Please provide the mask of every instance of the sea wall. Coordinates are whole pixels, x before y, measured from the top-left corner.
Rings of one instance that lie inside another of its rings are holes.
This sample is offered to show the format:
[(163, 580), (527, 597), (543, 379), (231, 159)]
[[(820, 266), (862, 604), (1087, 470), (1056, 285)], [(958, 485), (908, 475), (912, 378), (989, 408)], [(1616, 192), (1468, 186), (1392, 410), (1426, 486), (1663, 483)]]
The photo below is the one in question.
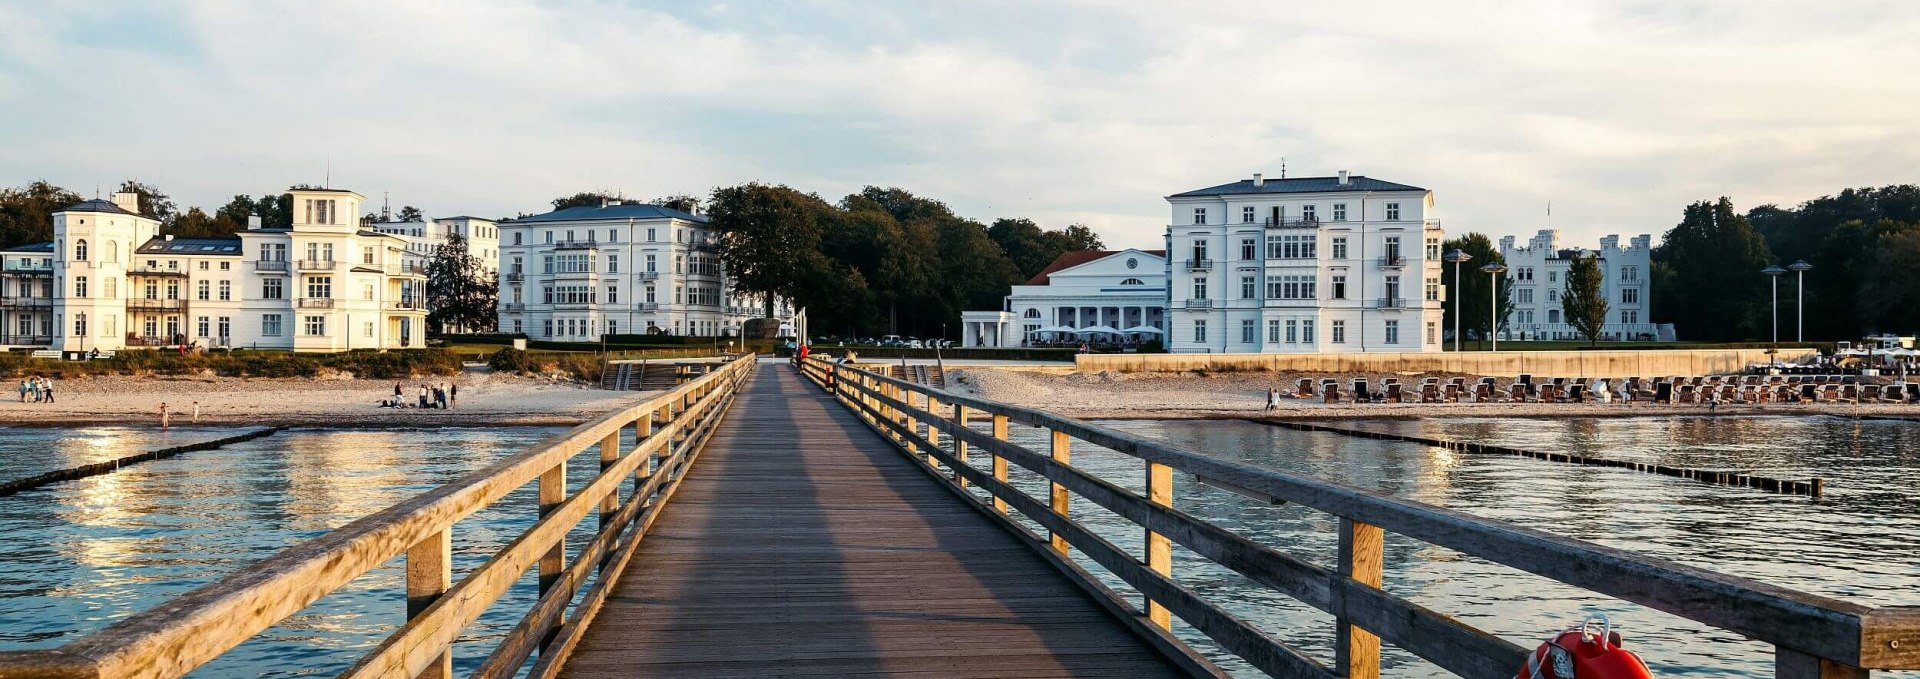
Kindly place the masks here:
[[(1764, 349), (1705, 349), (1697, 350), (1629, 350), (1311, 354), (1083, 354), (1075, 357), (1078, 372), (1144, 372), (1251, 371), (1355, 373), (1360, 372), (1442, 372), (1497, 376), (1510, 376), (1523, 373), (1545, 376), (1580, 377), (1622, 377), (1691, 376), (1740, 372), (1751, 363), (1767, 363), (1771, 358)], [(1795, 362), (1818, 352), (1812, 349), (1781, 349), (1777, 358), (1780, 363)]]

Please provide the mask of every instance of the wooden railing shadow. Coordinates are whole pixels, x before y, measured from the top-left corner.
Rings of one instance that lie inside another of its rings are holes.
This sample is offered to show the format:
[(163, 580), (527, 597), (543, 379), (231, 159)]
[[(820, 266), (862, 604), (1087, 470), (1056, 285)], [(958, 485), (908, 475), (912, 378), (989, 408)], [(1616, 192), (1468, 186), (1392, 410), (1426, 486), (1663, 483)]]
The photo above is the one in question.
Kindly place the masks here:
[[(811, 358), (798, 369), (966, 498), (969, 484), (987, 491), (991, 501), (974, 500), (981, 511), (1002, 517), (1015, 510), (1049, 532), (1030, 536), (1030, 544), (1150, 639), (1186, 648), (1166, 635), (1173, 615), (1269, 676), (1378, 678), (1383, 641), (1469, 679), (1506, 679), (1522, 668), (1527, 649), (1380, 589), (1387, 531), (1692, 620), (1773, 645), (1776, 678), (1864, 678), (1870, 669), (1920, 669), (1920, 607), (1868, 607), (1714, 572), (1413, 501), (1202, 455), (1172, 445), (1036, 410), (957, 394)], [(1171, 507), (1174, 469), (1195, 475), (1202, 483), (1270, 502), (1291, 502), (1339, 517), (1337, 567), (1325, 569)], [(1274, 638), (1172, 578), (1170, 545), (1174, 542), (1263, 586), (1335, 616), (1335, 661), (1331, 668)], [(1143, 460), (1146, 479), (1144, 496), (1092, 475), (1069, 463), (1074, 439)], [(1145, 529), (1144, 560), (1133, 556), (1067, 515), (1069, 495), (1073, 493)], [(1101, 585), (1068, 557), (1074, 549), (1145, 596), (1140, 608)], [(1006, 482), (1009, 461), (1049, 480), (1048, 497), (1033, 498)], [(1049, 450), (1038, 452), (1006, 441), (1010, 421), (1050, 430)], [(991, 457), (985, 470), (968, 460), (975, 450)], [(990, 419), (990, 432), (980, 432), (966, 422)], [(1003, 525), (1022, 534), (1027, 529), (1010, 520)]]
[[(513, 630), (497, 643), (472, 677), (553, 677), (592, 621), (638, 545), (678, 486), (677, 481), (716, 429), (743, 381), (753, 374), (756, 358), (749, 354), (676, 389), (600, 417), (426, 493), (285, 550), (219, 580), (55, 649), (0, 653), (0, 677), (95, 677), (165, 679), (181, 677), (371, 570), (404, 555), (407, 622), (361, 658), (343, 677), (450, 677), (453, 642), (528, 570), (538, 569), (540, 595)], [(457, 582), (452, 580), (451, 535), (459, 521), (537, 481), (540, 519)], [(599, 451), (600, 473), (569, 496), (565, 474), (568, 461), (592, 447)], [(598, 531), (569, 564), (565, 535), (590, 516), (597, 517)], [(622, 431), (632, 426), (637, 445), (622, 452)]]

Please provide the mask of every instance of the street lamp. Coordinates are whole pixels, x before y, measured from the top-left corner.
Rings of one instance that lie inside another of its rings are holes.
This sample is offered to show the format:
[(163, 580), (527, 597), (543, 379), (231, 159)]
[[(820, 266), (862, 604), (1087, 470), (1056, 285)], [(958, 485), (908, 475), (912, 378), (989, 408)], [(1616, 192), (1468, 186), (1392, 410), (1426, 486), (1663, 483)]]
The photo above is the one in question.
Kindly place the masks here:
[(1796, 343), (1804, 342), (1803, 334), (1804, 328), (1804, 273), (1814, 267), (1803, 260), (1797, 260), (1786, 268), (1796, 273), (1796, 293), (1797, 297), (1796, 306)]
[[(1460, 249), (1456, 249), (1449, 252), (1442, 258), (1445, 262), (1455, 263), (1455, 278), (1456, 286), (1464, 287), (1461, 277), (1461, 265), (1465, 262), (1472, 260), (1472, 256)], [(1455, 309), (1455, 351), (1460, 353), (1462, 340), (1461, 323), (1461, 300), (1449, 290), (1449, 296), (1454, 303)]]
[(1499, 315), (1498, 308), (1498, 276), (1508, 270), (1501, 262), (1491, 262), (1479, 268), (1483, 272), (1489, 274), (1491, 283), (1490, 290), (1490, 326), (1489, 331), (1490, 351), (1497, 351), (1497, 332)]
[(1788, 271), (1777, 265), (1771, 265), (1760, 272), (1771, 277), (1772, 287), (1772, 343), (1774, 347), (1774, 355), (1770, 363), (1777, 365), (1778, 323), (1778, 279)]

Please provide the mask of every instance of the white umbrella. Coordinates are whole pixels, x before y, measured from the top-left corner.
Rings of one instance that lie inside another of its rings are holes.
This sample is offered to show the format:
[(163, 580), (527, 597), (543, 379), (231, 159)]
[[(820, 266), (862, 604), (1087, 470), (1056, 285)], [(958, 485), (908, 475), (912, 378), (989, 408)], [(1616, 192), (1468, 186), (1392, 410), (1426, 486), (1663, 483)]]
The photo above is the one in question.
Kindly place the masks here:
[(1032, 332), (1049, 333), (1073, 333), (1077, 329), (1067, 326), (1047, 326), (1038, 329)]
[(1124, 332), (1129, 333), (1148, 333), (1163, 334), (1164, 330), (1151, 326), (1141, 325), (1125, 329)]
[(1109, 326), (1099, 325), (1076, 329), (1075, 334), (1094, 334), (1098, 333), (1117, 334), (1121, 332), (1119, 330)]

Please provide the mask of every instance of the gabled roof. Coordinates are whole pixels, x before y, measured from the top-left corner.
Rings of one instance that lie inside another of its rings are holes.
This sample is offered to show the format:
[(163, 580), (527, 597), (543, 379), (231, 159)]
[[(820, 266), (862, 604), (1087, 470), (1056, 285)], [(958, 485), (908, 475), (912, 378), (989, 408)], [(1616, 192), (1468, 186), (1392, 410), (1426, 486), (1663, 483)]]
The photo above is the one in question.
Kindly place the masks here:
[(89, 212), (123, 214), (137, 217), (142, 215), (129, 211), (108, 200), (96, 198), (55, 210), (54, 213), (67, 212)]
[(0, 252), (29, 253), (51, 253), (54, 249), (54, 244), (51, 240), (46, 242), (23, 244), (5, 248), (0, 248)]
[(619, 205), (595, 206), (580, 206), (512, 220), (516, 223), (529, 223), (596, 220), (646, 219), (672, 218), (703, 223), (709, 221), (706, 217), (656, 205), (624, 203)]
[(136, 249), (136, 254), (203, 255), (217, 255), (236, 256), (241, 254), (241, 239), (237, 237), (220, 237), (176, 238), (169, 240), (163, 236), (150, 239)]
[(1255, 194), (1277, 194), (1374, 191), (1427, 191), (1423, 188), (1355, 175), (1350, 177), (1347, 184), (1341, 185), (1338, 177), (1305, 177), (1301, 178), (1265, 179), (1261, 186), (1256, 187), (1251, 179), (1174, 194), (1170, 198)]
[[(1050, 285), (1049, 275), (1063, 270), (1087, 264), (1128, 250), (1084, 250), (1064, 252), (1040, 272), (1023, 284), (1028, 285)], [(1164, 258), (1166, 254), (1164, 250), (1140, 250), (1140, 252)]]

